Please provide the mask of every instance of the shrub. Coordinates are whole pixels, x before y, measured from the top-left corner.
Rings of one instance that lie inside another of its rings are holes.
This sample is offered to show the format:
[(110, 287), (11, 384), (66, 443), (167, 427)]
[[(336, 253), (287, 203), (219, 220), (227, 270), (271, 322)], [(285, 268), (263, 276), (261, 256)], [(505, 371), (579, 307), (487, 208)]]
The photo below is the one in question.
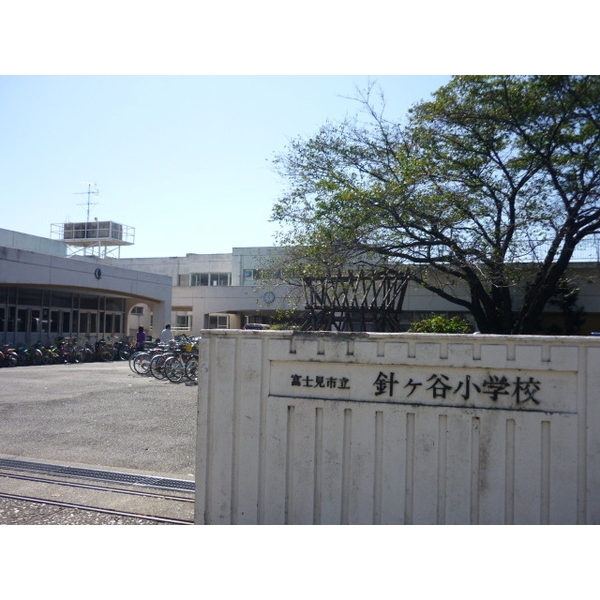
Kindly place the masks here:
[(273, 330), (298, 330), (300, 326), (287, 322), (282, 322), (278, 323), (275, 323), (271, 325), (270, 329)]
[(430, 317), (413, 323), (408, 331), (422, 333), (470, 333), (471, 329), (470, 325), (464, 318), (457, 316), (451, 318), (441, 315), (432, 314)]

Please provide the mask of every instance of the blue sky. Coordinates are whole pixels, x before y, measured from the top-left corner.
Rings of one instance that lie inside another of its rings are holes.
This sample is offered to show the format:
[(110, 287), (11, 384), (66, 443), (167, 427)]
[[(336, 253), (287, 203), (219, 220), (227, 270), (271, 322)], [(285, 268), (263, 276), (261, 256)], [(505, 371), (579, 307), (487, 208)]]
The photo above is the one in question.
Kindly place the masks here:
[(276, 224), (269, 222), (271, 208), (285, 185), (275, 174), (270, 160), (294, 137), (311, 135), (328, 120), (340, 120), (359, 111), (359, 104), (349, 98), (373, 80), (386, 96), (388, 118), (403, 118), (411, 104), (425, 98), (450, 79), (446, 76), (6, 76), (0, 77), (0, 197), (3, 209), (0, 227), (36, 235), (50, 236), (51, 224), (86, 220), (88, 182), (95, 183), (98, 194), (91, 195), (90, 218), (115, 221), (135, 229), (135, 245), (121, 250), (121, 257), (180, 256), (190, 253), (230, 252), (232, 247), (273, 245)]
[(284, 187), (272, 170), (271, 160), (293, 137), (312, 135), (328, 120), (339, 121), (359, 108), (348, 97), (374, 80), (386, 96), (388, 119), (401, 119), (412, 104), (426, 98), (456, 73), (591, 73), (596, 67), (594, 19), (581, 20), (584, 0), (574, 0), (558, 20), (551, 11), (540, 12), (537, 3), (509, 0), (500, 10), (467, 0), (451, 4), (439, 0), (419, 6), (373, 0), (365, 11), (335, 0), (284, 4), (270, 0), (213, 4), (176, 0), (167, 4), (137, 0), (107, 0), (82, 3), (78, 0), (21, 0), (0, 7), (0, 199), (3, 209), (0, 227), (48, 237), (53, 223), (85, 220), (87, 184), (97, 184), (89, 217), (115, 221), (135, 229), (135, 245), (122, 250), (121, 256), (180, 256), (190, 252), (211, 253), (229, 252), (233, 246), (271, 246), (277, 225), (269, 222), (271, 208)]

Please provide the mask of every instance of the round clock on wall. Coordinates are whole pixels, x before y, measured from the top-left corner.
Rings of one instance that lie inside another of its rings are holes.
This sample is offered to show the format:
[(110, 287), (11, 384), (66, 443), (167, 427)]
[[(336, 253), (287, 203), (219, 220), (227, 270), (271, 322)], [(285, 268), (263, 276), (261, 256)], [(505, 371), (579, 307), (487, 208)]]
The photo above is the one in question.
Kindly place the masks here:
[(271, 291), (264, 293), (263, 300), (266, 302), (264, 303), (270, 304), (274, 302), (275, 298), (275, 294)]

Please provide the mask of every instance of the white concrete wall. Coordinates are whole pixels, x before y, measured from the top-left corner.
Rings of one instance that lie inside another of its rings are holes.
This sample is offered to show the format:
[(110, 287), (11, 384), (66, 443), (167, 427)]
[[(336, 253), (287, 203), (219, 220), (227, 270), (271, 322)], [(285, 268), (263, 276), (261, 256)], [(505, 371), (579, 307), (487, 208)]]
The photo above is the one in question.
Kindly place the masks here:
[(196, 523), (205, 524), (600, 524), (600, 338), (510, 337), (475, 335), (359, 334), (205, 331), (201, 342), (199, 374)]
[(60, 287), (107, 293), (112, 292), (127, 296), (164, 301), (169, 313), (171, 305), (171, 287), (167, 278), (149, 273), (122, 268), (97, 259), (67, 258), (10, 248), (0, 246), (0, 283), (8, 285), (34, 285), (48, 287)]
[(35, 252), (53, 256), (66, 257), (67, 253), (67, 246), (63, 241), (53, 240), (46, 238), (3, 229), (0, 229), (0, 246)]
[(253, 286), (260, 283), (251, 278), (244, 277), (244, 270), (250, 269), (267, 270), (272, 269), (274, 264), (278, 264), (279, 258), (283, 252), (282, 248), (272, 247), (251, 247), (237, 248), (233, 247), (231, 256), (232, 278), (232, 285)]
[(179, 276), (184, 275), (188, 276), (192, 273), (209, 272), (231, 272), (231, 254), (188, 254), (184, 257), (140, 258), (116, 259), (113, 264), (126, 268), (163, 275), (171, 277), (174, 287), (179, 285)]
[[(193, 315), (193, 326), (194, 334), (199, 334), (199, 330), (207, 326), (206, 321), (209, 314), (218, 313), (227, 313), (232, 314), (242, 312), (249, 314), (260, 312), (263, 314), (267, 311), (286, 310), (292, 306), (287, 300), (285, 295), (288, 291), (286, 286), (279, 286), (275, 288), (266, 287), (264, 288), (244, 286), (202, 286), (182, 287), (173, 288), (173, 299), (172, 304), (174, 312), (179, 307), (191, 307)], [(275, 299), (271, 304), (267, 304), (263, 298), (267, 290), (275, 292)], [(244, 326), (243, 322), (238, 326)]]

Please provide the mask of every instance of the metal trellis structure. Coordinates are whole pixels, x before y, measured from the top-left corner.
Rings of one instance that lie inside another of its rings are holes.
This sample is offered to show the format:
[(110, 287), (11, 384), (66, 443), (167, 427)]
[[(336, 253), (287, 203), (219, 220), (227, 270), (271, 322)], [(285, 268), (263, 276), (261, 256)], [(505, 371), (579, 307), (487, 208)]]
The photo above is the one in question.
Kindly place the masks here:
[(376, 268), (378, 269), (331, 273), (318, 277), (307, 277), (303, 281), (308, 317), (301, 329), (306, 330), (361, 332), (369, 331), (380, 332), (392, 332), (401, 330), (400, 316), (403, 302), (410, 275), (408, 271), (399, 271), (391, 269)]

